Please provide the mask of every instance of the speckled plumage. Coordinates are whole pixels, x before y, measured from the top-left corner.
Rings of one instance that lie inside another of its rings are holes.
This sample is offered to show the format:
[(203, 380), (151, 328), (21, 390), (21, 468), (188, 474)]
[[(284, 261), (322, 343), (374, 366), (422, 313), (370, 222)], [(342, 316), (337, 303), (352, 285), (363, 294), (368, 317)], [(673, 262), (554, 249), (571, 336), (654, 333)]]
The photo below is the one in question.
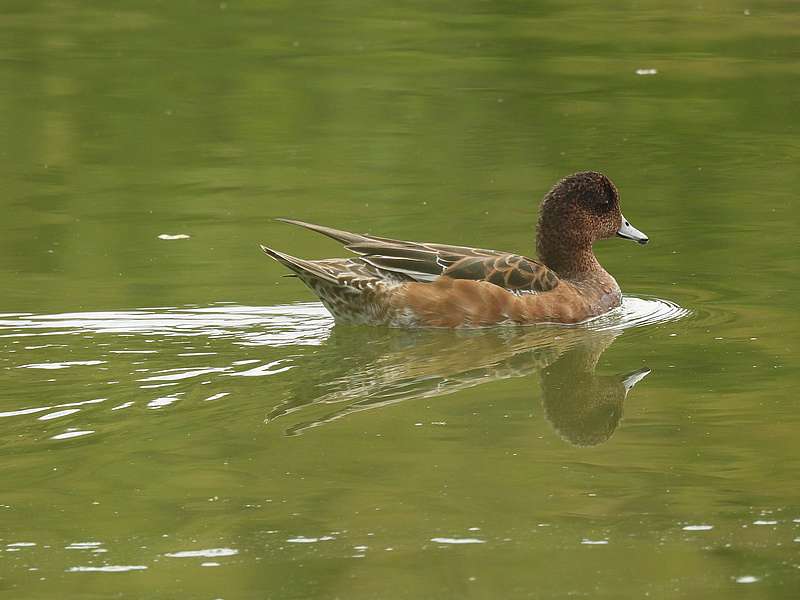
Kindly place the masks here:
[(346, 259), (303, 260), (264, 246), (264, 252), (293, 271), (321, 300), (338, 322), (386, 325), (398, 327), (466, 327), (547, 322), (575, 323), (603, 313), (621, 304), (621, 291), (614, 278), (601, 267), (592, 250), (593, 242), (618, 234), (646, 244), (648, 238), (629, 225), (620, 212), (617, 189), (606, 176), (595, 172), (582, 172), (562, 179), (546, 195), (541, 206), (536, 246), (540, 260), (500, 251), (432, 243), (412, 242), (359, 234), (287, 219), (280, 220), (316, 231), (339, 241), (357, 256)]

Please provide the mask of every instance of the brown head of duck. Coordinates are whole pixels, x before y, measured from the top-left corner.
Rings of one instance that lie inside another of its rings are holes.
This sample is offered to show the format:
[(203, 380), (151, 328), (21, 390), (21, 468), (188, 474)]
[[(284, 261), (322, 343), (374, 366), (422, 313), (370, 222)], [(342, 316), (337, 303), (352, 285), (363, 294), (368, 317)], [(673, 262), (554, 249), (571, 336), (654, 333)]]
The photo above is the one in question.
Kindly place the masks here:
[(622, 214), (620, 208), (619, 194), (615, 186), (608, 177), (598, 172), (588, 171), (573, 174), (559, 181), (545, 196), (541, 204), (536, 245), (539, 259), (562, 278), (578, 280), (587, 278), (601, 268), (591, 249), (595, 241), (618, 236), (644, 244), (650, 241), (648, 237), (629, 223)]

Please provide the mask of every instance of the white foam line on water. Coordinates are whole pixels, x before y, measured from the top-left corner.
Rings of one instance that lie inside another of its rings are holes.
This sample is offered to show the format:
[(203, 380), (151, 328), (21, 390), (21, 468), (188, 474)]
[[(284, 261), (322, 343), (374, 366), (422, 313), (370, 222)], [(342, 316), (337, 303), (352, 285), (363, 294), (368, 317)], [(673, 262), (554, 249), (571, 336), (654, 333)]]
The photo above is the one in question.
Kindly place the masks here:
[(701, 524), (699, 525), (687, 525), (682, 528), (685, 531), (708, 531), (713, 529), (713, 525)]
[(67, 345), (63, 344), (43, 344), (45, 345), (41, 345), (27, 346), (24, 348), (27, 350), (32, 350), (48, 348), (53, 347), (68, 347)]
[(211, 549), (191, 550), (186, 550), (169, 553), (165, 553), (164, 556), (172, 558), (194, 558), (198, 557), (209, 558), (232, 556), (238, 554), (239, 550), (231, 548), (209, 548)]
[(65, 547), (66, 550), (78, 550), (93, 549), (98, 548), (102, 546), (102, 542), (96, 541), (88, 541), (84, 542), (74, 542)]
[(106, 361), (94, 360), (90, 360), (88, 361), (72, 361), (48, 363), (36, 363), (21, 365), (17, 368), (41, 369), (52, 370), (68, 368), (74, 366), (92, 366), (101, 364), (105, 364)]
[(166, 396), (157, 398), (151, 401), (146, 405), (148, 409), (159, 409), (169, 405), (179, 400), (179, 398), (172, 396)]
[(98, 398), (89, 400), (76, 402), (66, 403), (55, 405), (55, 408), (63, 408), (79, 406), (87, 405), (92, 404), (98, 404), (104, 402), (109, 398)]
[(177, 381), (212, 373), (223, 372), (230, 371), (230, 367), (208, 367), (204, 368), (199, 368), (192, 370), (180, 370), (184, 372), (171, 373), (166, 375), (157, 375), (137, 380), (142, 382), (153, 381)]
[(287, 371), (295, 367), (295, 365), (291, 365), (276, 369), (271, 368), (290, 360), (292, 359), (280, 359), (258, 367), (244, 371), (227, 374), (230, 376), (243, 377), (255, 377), (273, 375)]
[(26, 547), (33, 547), (37, 545), (37, 543), (33, 542), (14, 542), (6, 544), (7, 547), (13, 547), (17, 548)]
[(55, 440), (62, 440), (74, 438), (89, 435), (96, 432), (93, 430), (80, 430), (78, 431), (70, 431), (60, 434), (51, 437), (50, 439)]
[[(334, 320), (319, 302), (262, 307), (226, 305), (204, 307), (157, 308), (126, 311), (67, 313), (43, 315), (21, 315), (0, 321), (0, 329), (16, 330), (0, 337), (17, 336), (104, 333), (175, 336), (206, 336), (210, 338), (232, 338), (239, 344), (253, 346), (319, 345), (328, 337)], [(24, 332), (20, 330), (42, 330), (39, 332)]]
[(335, 537), (326, 535), (327, 536), (315, 537), (298, 536), (285, 540), (290, 543), (304, 543), (302, 544), (311, 543), (316, 543), (322, 541), (328, 541), (335, 540)]
[(452, 544), (456, 545), (465, 544), (481, 544), (486, 543), (485, 541), (477, 538), (460, 538), (440, 537), (436, 537), (429, 540), (436, 543), (445, 544)]
[(41, 407), (21, 409), (13, 411), (0, 412), (0, 418), (33, 414), (46, 411), (54, 408), (49, 406), (47, 407)]
[(39, 417), (38, 416), (38, 420), (44, 421), (58, 418), (79, 412), (82, 409), (76, 408), (71, 409), (67, 409), (46, 414)]
[(69, 568), (65, 571), (74, 573), (79, 572), (93, 572), (114, 573), (136, 571), (146, 570), (149, 567), (142, 565), (107, 565), (103, 566), (75, 566)]

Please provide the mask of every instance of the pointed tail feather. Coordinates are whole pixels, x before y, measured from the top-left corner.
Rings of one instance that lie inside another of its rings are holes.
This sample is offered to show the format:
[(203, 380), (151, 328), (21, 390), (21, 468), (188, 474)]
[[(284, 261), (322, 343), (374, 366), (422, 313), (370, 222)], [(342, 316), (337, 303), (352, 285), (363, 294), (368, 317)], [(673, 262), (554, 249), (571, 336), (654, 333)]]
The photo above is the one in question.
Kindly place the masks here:
[(320, 279), (335, 284), (340, 283), (332, 274), (321, 268), (312, 261), (306, 261), (270, 248), (260, 244), (261, 250), (266, 254), (275, 260), (293, 271), (302, 278), (311, 278)]
[(340, 242), (346, 245), (369, 241), (369, 237), (345, 231), (292, 219), (284, 218), (277, 218), (274, 220), (302, 227), (322, 234)]

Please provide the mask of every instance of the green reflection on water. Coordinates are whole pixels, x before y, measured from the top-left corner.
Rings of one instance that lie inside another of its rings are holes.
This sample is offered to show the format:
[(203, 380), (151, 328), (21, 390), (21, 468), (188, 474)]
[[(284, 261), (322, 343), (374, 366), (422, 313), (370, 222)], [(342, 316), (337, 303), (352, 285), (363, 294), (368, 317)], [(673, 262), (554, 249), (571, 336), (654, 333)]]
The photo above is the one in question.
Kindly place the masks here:
[[(800, 584), (797, 414), (797, 167), (798, 8), (787, 2), (596, 5), (592, 3), (264, 3), (6, 2), (0, 20), (0, 173), (3, 185), (0, 237), (0, 311), (32, 315), (0, 318), (0, 428), (0, 596), (293, 597), (731, 597), (793, 598)], [(449, 333), (336, 330), (318, 307), (279, 308), (312, 296), (258, 253), (258, 240), (306, 257), (331, 256), (337, 245), (272, 224), (271, 217), (290, 216), (380, 235), (532, 252), (536, 202), (557, 178), (582, 169), (604, 170), (619, 186), (626, 216), (652, 238), (646, 250), (611, 241), (597, 245), (598, 256), (628, 294), (668, 299), (694, 311), (691, 317), (615, 332), (577, 333), (530, 331), (459, 336)], [(618, 375), (646, 367), (653, 371), (622, 403)], [(130, 572), (70, 572), (70, 568), (148, 567)], [(479, 539), (482, 545), (431, 542), (438, 538)], [(159, 234), (187, 234), (189, 239), (164, 241)]]

